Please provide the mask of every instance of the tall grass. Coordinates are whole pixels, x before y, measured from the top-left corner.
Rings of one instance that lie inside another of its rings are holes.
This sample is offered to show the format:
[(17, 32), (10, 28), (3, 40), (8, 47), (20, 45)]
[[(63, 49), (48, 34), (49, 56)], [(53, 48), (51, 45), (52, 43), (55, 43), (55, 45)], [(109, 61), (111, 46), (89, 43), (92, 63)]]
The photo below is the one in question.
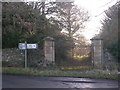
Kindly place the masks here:
[(97, 72), (93, 71), (77, 71), (73, 70), (75, 71), (70, 70), (66, 70), (56, 69), (50, 69), (52, 70), (48, 69), (50, 70), (46, 69), (42, 70), (31, 69), (17, 68), (11, 68), (6, 67), (2, 68), (2, 73), (15, 74), (31, 75), (46, 76), (63, 76), (78, 77), (83, 77), (87, 78), (85, 77), (90, 78), (101, 78), (114, 79), (118, 79), (119, 78), (117, 74), (112, 74), (100, 72), (95, 71)]

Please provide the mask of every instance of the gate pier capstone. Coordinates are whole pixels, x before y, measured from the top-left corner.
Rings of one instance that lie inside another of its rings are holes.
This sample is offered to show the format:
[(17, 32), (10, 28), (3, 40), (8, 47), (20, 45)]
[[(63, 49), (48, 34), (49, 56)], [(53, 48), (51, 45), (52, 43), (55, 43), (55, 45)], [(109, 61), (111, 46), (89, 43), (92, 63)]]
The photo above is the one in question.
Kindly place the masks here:
[(45, 65), (54, 65), (55, 63), (55, 53), (54, 40), (52, 37), (48, 37), (44, 38), (44, 51), (45, 61)]

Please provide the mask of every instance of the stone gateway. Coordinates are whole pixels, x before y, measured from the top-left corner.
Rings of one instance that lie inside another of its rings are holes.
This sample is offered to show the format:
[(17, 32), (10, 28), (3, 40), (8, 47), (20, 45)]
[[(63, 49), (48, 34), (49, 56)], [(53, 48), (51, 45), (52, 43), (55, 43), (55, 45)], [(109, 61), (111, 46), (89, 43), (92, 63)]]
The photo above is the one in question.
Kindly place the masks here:
[(47, 37), (45, 38), (44, 39), (44, 51), (45, 61), (49, 64), (54, 64), (55, 62), (55, 54), (54, 43), (54, 39), (51, 37)]

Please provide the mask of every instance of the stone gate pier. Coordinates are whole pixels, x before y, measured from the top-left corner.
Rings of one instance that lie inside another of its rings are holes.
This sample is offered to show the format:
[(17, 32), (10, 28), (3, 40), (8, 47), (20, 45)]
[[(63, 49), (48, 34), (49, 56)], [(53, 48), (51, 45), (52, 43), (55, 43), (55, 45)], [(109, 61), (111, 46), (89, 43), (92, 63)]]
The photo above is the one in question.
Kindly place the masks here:
[(92, 47), (91, 51), (92, 49), (92, 54), (93, 66), (96, 68), (102, 68), (103, 62), (102, 64), (103, 60), (103, 39), (97, 38), (93, 38), (91, 39), (92, 43)]
[(55, 63), (55, 50), (54, 39), (51, 37), (48, 37), (44, 38), (44, 53), (45, 59), (44, 57), (46, 64), (54, 65)]

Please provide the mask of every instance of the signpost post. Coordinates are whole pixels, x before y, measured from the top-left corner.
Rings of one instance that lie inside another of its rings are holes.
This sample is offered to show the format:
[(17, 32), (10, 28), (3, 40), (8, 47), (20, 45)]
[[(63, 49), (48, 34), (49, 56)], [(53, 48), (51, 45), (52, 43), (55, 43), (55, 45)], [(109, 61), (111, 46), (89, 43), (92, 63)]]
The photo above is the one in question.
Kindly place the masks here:
[(27, 68), (27, 42), (25, 40), (25, 48), (26, 46), (25, 53), (25, 68)]
[(27, 44), (27, 41), (24, 42), (26, 43), (19, 43), (19, 46), (18, 46), (20, 50), (25, 50), (25, 68), (27, 68), (27, 49), (37, 49), (38, 48), (38, 44)]

